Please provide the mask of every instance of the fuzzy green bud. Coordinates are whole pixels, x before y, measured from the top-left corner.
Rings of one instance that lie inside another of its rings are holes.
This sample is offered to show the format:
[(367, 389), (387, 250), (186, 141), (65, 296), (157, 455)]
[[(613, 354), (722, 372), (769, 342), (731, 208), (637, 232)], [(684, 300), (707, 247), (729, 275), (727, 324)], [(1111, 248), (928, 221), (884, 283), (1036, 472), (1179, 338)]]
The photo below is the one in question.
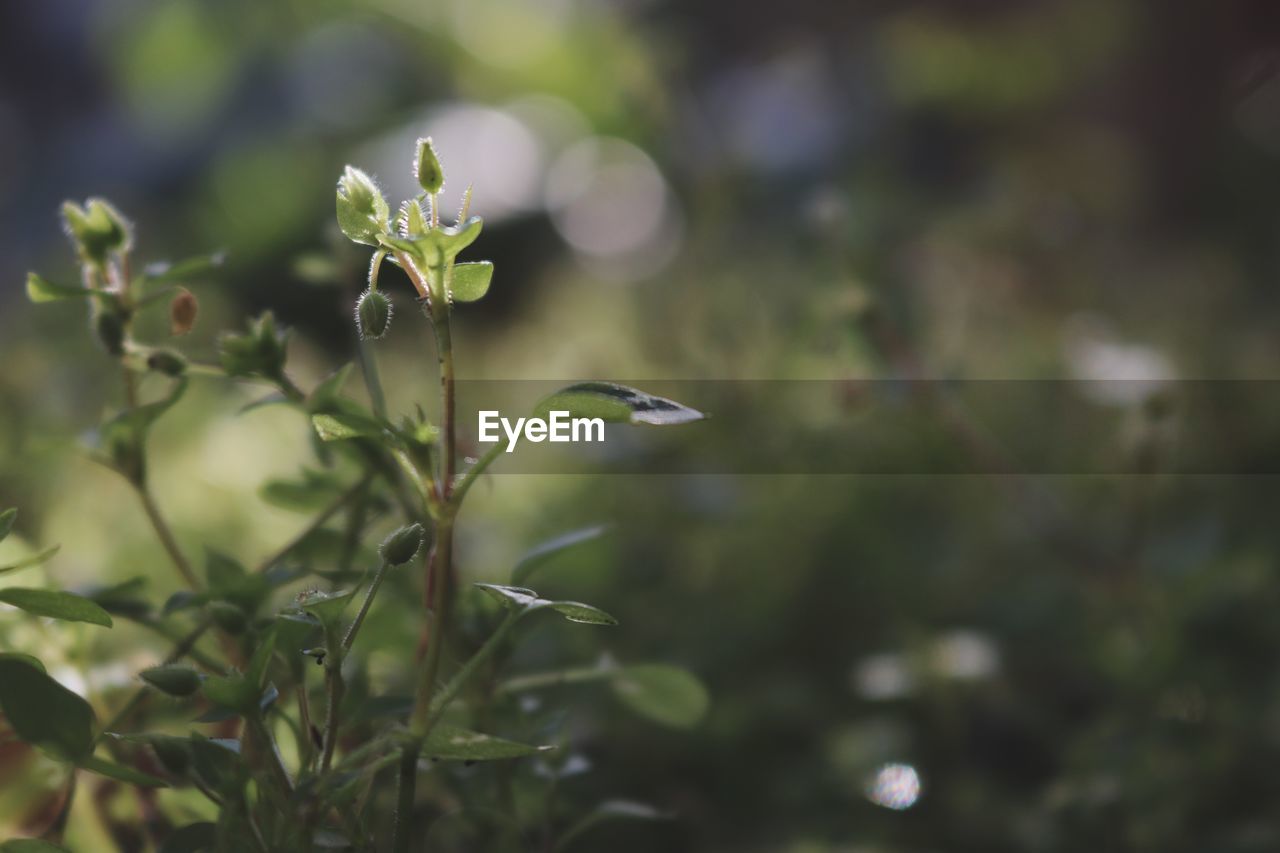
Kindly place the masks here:
[(112, 251), (126, 251), (132, 243), (130, 224), (105, 200), (95, 198), (89, 200), (84, 209), (72, 202), (65, 202), (62, 207), (62, 216), (65, 228), (83, 258), (99, 266), (103, 265)]
[(421, 188), (429, 194), (435, 194), (440, 192), (444, 184), (444, 175), (430, 136), (418, 139), (414, 167), (414, 174)]
[(187, 361), (182, 355), (172, 350), (158, 349), (151, 352), (147, 358), (147, 365), (148, 369), (176, 378), (184, 374), (187, 367)]
[(214, 624), (219, 628), (229, 634), (236, 635), (243, 633), (248, 628), (248, 619), (244, 611), (236, 605), (226, 601), (213, 601), (208, 604), (208, 613)]
[(109, 309), (102, 309), (94, 311), (92, 318), (93, 331), (99, 342), (109, 355), (119, 357), (124, 354), (125, 344), (125, 327), (123, 318), (119, 312)]
[(411, 525), (400, 527), (387, 536), (379, 547), (379, 554), (383, 561), (390, 565), (401, 565), (410, 562), (421, 547), (425, 537), (424, 530), (421, 524), (416, 523)]
[(367, 288), (358, 299), (356, 309), (356, 324), (361, 339), (380, 339), (387, 333), (393, 312), (393, 305), (389, 297), (383, 292)]
[(188, 667), (173, 665), (163, 665), (144, 670), (139, 674), (143, 681), (165, 694), (176, 697), (185, 697), (194, 694), (199, 688), (202, 680), (200, 674)]
[(352, 241), (374, 246), (378, 246), (378, 235), (387, 231), (390, 214), (389, 206), (378, 187), (366, 173), (348, 165), (337, 185), (336, 213), (339, 225), (344, 234)]

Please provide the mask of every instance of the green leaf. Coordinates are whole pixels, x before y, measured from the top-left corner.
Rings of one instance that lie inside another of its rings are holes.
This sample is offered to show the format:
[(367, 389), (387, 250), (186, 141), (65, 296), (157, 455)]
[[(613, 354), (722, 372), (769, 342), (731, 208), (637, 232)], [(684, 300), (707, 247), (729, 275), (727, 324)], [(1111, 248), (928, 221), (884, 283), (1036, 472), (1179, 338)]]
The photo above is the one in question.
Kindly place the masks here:
[(475, 585), (510, 611), (529, 611), (546, 608), (552, 609), (569, 621), (588, 624), (613, 625), (618, 624), (616, 619), (604, 611), (589, 605), (577, 602), (552, 600), (540, 598), (536, 592), (527, 588), (487, 583), (476, 583)]
[(225, 252), (216, 252), (208, 254), (195, 256), (173, 262), (158, 262), (147, 265), (143, 273), (143, 278), (150, 284), (177, 281), (185, 282), (190, 278), (199, 276), (221, 267), (225, 261), (226, 256)]
[(96, 586), (84, 589), (80, 593), (96, 603), (109, 613), (130, 618), (139, 618), (144, 617), (151, 612), (151, 603), (141, 594), (148, 584), (148, 578), (137, 576), (121, 582), (106, 586)]
[(322, 441), (332, 441), (363, 437), (380, 437), (385, 427), (377, 420), (349, 413), (339, 414), (317, 414), (312, 417), (313, 426)]
[(60, 545), (54, 545), (34, 555), (6, 564), (0, 566), (0, 574), (18, 570), (43, 563), (52, 558), (60, 549)]
[(202, 684), (202, 692), (214, 704), (241, 714), (251, 713), (257, 708), (259, 699), (259, 689), (244, 675), (236, 673), (228, 676), (208, 676)]
[(549, 601), (546, 606), (563, 616), (566, 620), (577, 623), (603, 625), (617, 625), (618, 621), (615, 617), (596, 607), (578, 602), (568, 601)]
[(217, 826), (211, 822), (198, 822), (184, 826), (173, 831), (159, 847), (158, 853), (197, 853), (214, 850), (217, 839)]
[(354, 362), (348, 362), (330, 374), (315, 387), (308, 398), (308, 405), (312, 411), (321, 411), (339, 399), (342, 390), (354, 367)]
[(94, 295), (95, 291), (79, 286), (72, 286), (54, 283), (33, 272), (29, 272), (26, 281), (26, 293), (31, 303), (42, 303), (90, 297)]
[(0, 853), (70, 853), (66, 848), (40, 839), (30, 838), (16, 838), (0, 843)]
[(206, 598), (226, 600), (247, 614), (254, 613), (270, 590), (270, 582), (264, 575), (248, 572), (237, 559), (213, 549), (206, 549), (205, 571), (208, 587)]
[(512, 572), (512, 584), (519, 586), (526, 582), (531, 575), (554, 557), (562, 552), (598, 538), (608, 529), (605, 525), (598, 525), (568, 532), (542, 543), (525, 553), (517, 563)]
[(261, 687), (276, 644), (277, 632), (274, 625), (259, 639), (246, 672), (246, 677), (257, 687)]
[(6, 603), (33, 614), (68, 621), (86, 622), (106, 627), (112, 627), (112, 617), (97, 604), (89, 599), (67, 592), (43, 589), (11, 587), (0, 590), (0, 602)]
[(422, 756), (436, 760), (479, 761), (509, 759), (524, 757), (554, 748), (549, 746), (532, 746), (437, 722), (431, 729), (422, 746)]
[(329, 629), (335, 628), (339, 623), (343, 612), (355, 594), (357, 590), (353, 588), (342, 592), (326, 592), (317, 590), (302, 594), (298, 600), (298, 606), (303, 610), (319, 619), (322, 625)]
[(17, 516), (18, 508), (11, 508), (0, 512), (0, 541), (3, 541), (11, 532)]
[(153, 687), (168, 695), (176, 697), (187, 697), (198, 691), (202, 680), (200, 673), (189, 667), (178, 665), (163, 665), (143, 670), (139, 675), (142, 680)]
[(473, 302), (482, 298), (488, 291), (492, 278), (494, 268), (492, 262), (487, 261), (456, 263), (453, 268), (450, 294), (456, 302)]
[(304, 469), (298, 479), (270, 479), (259, 490), (259, 495), (264, 502), (283, 509), (301, 512), (308, 512), (324, 508), (331, 504), (344, 487), (340, 478), (326, 472), (318, 472), (311, 469)]
[(348, 165), (338, 183), (336, 199), (337, 220), (342, 231), (352, 241), (377, 247), (379, 235), (387, 231), (390, 212), (386, 200), (372, 179), (365, 172)]
[(697, 677), (680, 667), (661, 664), (643, 664), (623, 668), (612, 678), (611, 685), (616, 696), (632, 710), (658, 723), (675, 728), (689, 728), (699, 723), (708, 710), (710, 699), (707, 689)]
[(535, 407), (534, 416), (544, 418), (552, 411), (567, 411), (571, 417), (600, 418), (607, 422), (659, 425), (683, 424), (705, 418), (703, 413), (674, 401), (619, 384), (603, 382), (585, 382), (569, 386), (544, 399)]
[(94, 717), (92, 709), (84, 699), (26, 661), (12, 657), (0, 656), (0, 706), (18, 737), (60, 760), (78, 762), (92, 753), (94, 742)]
[(475, 583), (476, 586), (495, 600), (508, 610), (520, 610), (539, 605), (542, 601), (534, 591), (526, 588), (488, 583)]
[(33, 656), (21, 653), (13, 652), (1, 652), (0, 659), (14, 660), (30, 666), (43, 673), (47, 670), (41, 661)]
[(142, 787), (168, 787), (168, 783), (155, 777), (130, 767), (89, 755), (80, 762), (79, 766), (84, 769), (116, 780)]

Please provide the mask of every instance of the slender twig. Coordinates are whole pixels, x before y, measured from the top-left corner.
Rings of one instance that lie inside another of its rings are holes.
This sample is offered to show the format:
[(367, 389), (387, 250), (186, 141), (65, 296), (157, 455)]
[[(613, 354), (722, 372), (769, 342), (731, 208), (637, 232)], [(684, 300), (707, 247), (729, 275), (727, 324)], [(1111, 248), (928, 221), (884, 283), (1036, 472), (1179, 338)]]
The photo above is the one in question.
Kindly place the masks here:
[(373, 599), (377, 592), (389, 568), (389, 564), (383, 561), (375, 574), (359, 610), (349, 627), (341, 643), (343, 653), (350, 648), (372, 604)]
[(152, 527), (174, 566), (193, 590), (201, 590), (202, 584), (192, 565), (183, 553), (175, 538), (169, 525), (156, 502), (148, 484), (142, 481), (136, 485), (136, 491)]

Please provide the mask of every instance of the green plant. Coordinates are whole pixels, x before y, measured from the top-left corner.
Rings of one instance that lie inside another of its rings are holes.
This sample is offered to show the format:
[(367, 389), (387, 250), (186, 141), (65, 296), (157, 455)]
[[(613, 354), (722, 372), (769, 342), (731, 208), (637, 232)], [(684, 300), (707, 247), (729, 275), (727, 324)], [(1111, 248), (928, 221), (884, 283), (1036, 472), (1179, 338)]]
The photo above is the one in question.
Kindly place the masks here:
[[(587, 626), (614, 626), (615, 618), (588, 603), (541, 597), (526, 585), (554, 557), (602, 535), (603, 527), (577, 531), (537, 547), (513, 569), (510, 585), (483, 583), (464, 591), (453, 558), (454, 533), (468, 490), (504, 450), (501, 442), (459, 472), (451, 317), (455, 304), (481, 299), (492, 280), (492, 263), (458, 261), (483, 224), (464, 207), (454, 225), (441, 222), (437, 207), (444, 174), (429, 140), (420, 140), (413, 165), (423, 193), (401, 204), (396, 217), (370, 177), (348, 166), (337, 186), (337, 218), (347, 238), (373, 248), (367, 287), (355, 306), (370, 407), (342, 394), (350, 364), (307, 392), (286, 371), (289, 335), (268, 312), (220, 340), (220, 365), (204, 365), (134, 338), (138, 313), (167, 301), (174, 333), (190, 330), (198, 310), (194, 296), (179, 284), (218, 266), (215, 256), (131, 271), (132, 226), (105, 201), (63, 206), (64, 222), (79, 256), (83, 283), (70, 287), (30, 274), (26, 287), (33, 302), (80, 300), (89, 303), (91, 328), (122, 379), (124, 407), (95, 431), (90, 452), (129, 483), (183, 587), (158, 606), (147, 598), (148, 575), (77, 594), (48, 590), (0, 589), (0, 600), (42, 616), (87, 621), (109, 629), (115, 617), (141, 624), (174, 643), (163, 662), (138, 674), (143, 684), (100, 726), (90, 704), (49, 677), (34, 657), (0, 655), (0, 704), (17, 736), (72, 767), (135, 786), (188, 788), (215, 805), (217, 817), (155, 832), (164, 850), (450, 849), (457, 839), (489, 849), (563, 848), (602, 819), (657, 819), (663, 813), (635, 802), (608, 800), (573, 823), (553, 807), (557, 781), (571, 762), (542, 741), (562, 740), (553, 706), (522, 710), (518, 697), (564, 684), (607, 682), (623, 704), (664, 725), (694, 725), (707, 708), (706, 691), (692, 675), (672, 666), (615, 663), (505, 676), (523, 621), (541, 612)], [(229, 555), (209, 550), (201, 573), (174, 535), (150, 486), (147, 446), (152, 425), (180, 400), (194, 375), (227, 376), (272, 387), (266, 402), (288, 404), (309, 418), (321, 467), (263, 487), (264, 498), (315, 512), (304, 532), (251, 569)], [(386, 410), (369, 341), (385, 334), (393, 307), (378, 278), (384, 262), (402, 269), (434, 334), (439, 366), (439, 419), (433, 423), (421, 410), (393, 421)], [(374, 692), (360, 652), (361, 629), (377, 616), (377, 595), (390, 583), (411, 590), (413, 564), (422, 565), (420, 647), (399, 649), (393, 682), (409, 689)], [(624, 423), (681, 423), (702, 417), (693, 409), (622, 386), (584, 382), (551, 396), (536, 408)], [(450, 770), (451, 763), (537, 758), (537, 770), (519, 778), (508, 764), (486, 777)], [(66, 804), (45, 839), (60, 841), (77, 778), (69, 774)], [(359, 571), (365, 540), (388, 528), (367, 571)], [(16, 513), (0, 513), (0, 537), (8, 533)], [(3, 572), (50, 558), (49, 550)], [(426, 797), (418, 781), (424, 771), (432, 778)], [(188, 729), (192, 712), (203, 730)]]

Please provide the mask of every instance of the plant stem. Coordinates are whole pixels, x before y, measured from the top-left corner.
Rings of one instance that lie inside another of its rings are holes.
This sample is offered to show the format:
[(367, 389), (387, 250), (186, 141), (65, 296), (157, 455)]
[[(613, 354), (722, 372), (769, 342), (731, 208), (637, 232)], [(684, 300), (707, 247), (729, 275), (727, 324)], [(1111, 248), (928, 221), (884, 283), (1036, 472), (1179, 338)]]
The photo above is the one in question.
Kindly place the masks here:
[(246, 716), (249, 728), (266, 758), (271, 773), (282, 792), (286, 796), (292, 792), (293, 786), (276, 748), (274, 740), (269, 731), (260, 711)]
[(341, 648), (344, 653), (349, 650), (371, 606), (373, 600), (389, 568), (389, 564), (384, 561), (377, 570), (359, 610), (349, 627), (341, 643)]
[(198, 591), (203, 587), (199, 578), (191, 564), (182, 552), (168, 524), (154, 499), (149, 486), (145, 481), (136, 484), (136, 489), (145, 512), (157, 536), (174, 566), (191, 588)]
[(342, 660), (342, 650), (335, 634), (326, 629), (326, 643), (327, 651), (325, 668), (327, 692), (327, 706), (322, 755), (319, 770), (320, 774), (327, 773), (331, 765), (336, 745), (339, 717), (339, 710), (344, 686), (341, 672)]
[(466, 494), (479, 477), (502, 453), (504, 449), (500, 441), (493, 445), (485, 454), (481, 456), (475, 464), (460, 476), (451, 496), (451, 500), (455, 509), (459, 508)]
[(412, 817), (415, 795), (418, 756), (420, 746), (406, 746), (400, 758), (398, 778), (398, 790), (392, 849), (394, 853), (410, 853), (410, 835), (412, 828)]
[(494, 691), (499, 695), (571, 684), (578, 684), (610, 679), (617, 674), (617, 669), (593, 666), (566, 670), (536, 673), (515, 677), (499, 684)]
[(424, 664), (421, 670), (409, 728), (419, 737), (425, 736), (429, 728), (428, 718), (436, 680), (438, 676), (448, 608), (448, 585), (453, 535), (453, 519), (447, 516), (437, 522), (436, 539), (432, 546), (428, 559), (427, 595), (429, 599), (428, 606), (431, 613), (430, 631)]
[(465, 684), (478, 669), (501, 645), (506, 636), (518, 620), (529, 611), (524, 609), (509, 612), (504, 620), (476, 653), (472, 656), (431, 700), (424, 733), (430, 730)]

